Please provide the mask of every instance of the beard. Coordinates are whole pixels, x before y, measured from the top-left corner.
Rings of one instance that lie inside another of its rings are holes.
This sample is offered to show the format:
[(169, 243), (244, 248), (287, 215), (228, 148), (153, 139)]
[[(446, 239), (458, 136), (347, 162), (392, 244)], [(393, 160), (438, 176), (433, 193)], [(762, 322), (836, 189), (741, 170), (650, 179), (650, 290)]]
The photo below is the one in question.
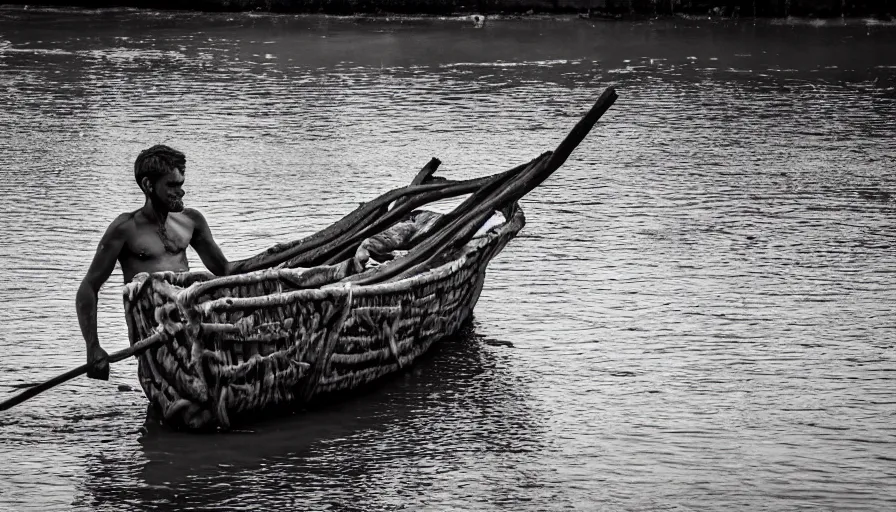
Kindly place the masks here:
[(178, 198), (171, 198), (166, 204), (168, 211), (173, 212), (182, 212), (184, 209), (184, 203), (182, 199)]
[(175, 197), (171, 196), (163, 197), (153, 194), (152, 201), (157, 210), (162, 210), (168, 212), (182, 212), (185, 206), (182, 198)]

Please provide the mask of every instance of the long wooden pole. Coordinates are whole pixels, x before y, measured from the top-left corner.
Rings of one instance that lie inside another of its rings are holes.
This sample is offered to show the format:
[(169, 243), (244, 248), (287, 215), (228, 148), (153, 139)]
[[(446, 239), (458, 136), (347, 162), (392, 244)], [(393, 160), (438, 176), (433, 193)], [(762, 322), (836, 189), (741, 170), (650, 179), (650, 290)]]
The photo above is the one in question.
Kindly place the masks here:
[[(29, 388), (10, 398), (0, 403), (0, 411), (4, 411), (29, 399), (47, 390), (83, 374), (87, 373), (88, 365), (85, 364), (68, 371), (42, 383)], [(165, 338), (162, 333), (156, 333), (148, 337), (123, 350), (109, 354), (108, 359), (109, 363), (113, 363), (121, 361), (140, 354), (162, 342)]]
[(497, 208), (520, 199), (544, 181), (565, 162), (572, 152), (584, 139), (596, 123), (613, 104), (618, 97), (613, 87), (608, 87), (588, 112), (573, 128), (553, 152), (549, 152), (534, 160), (518, 175), (505, 185), (495, 190), (484, 190), (485, 194), (465, 203), (456, 210), (459, 214), (451, 219), (450, 223), (438, 230), (433, 230), (422, 240), (403, 258), (389, 265), (384, 265), (350, 278), (357, 285), (367, 285), (382, 282), (397, 276), (404, 277), (420, 272), (438, 254), (449, 244), (456, 246), (466, 243), (479, 227)]

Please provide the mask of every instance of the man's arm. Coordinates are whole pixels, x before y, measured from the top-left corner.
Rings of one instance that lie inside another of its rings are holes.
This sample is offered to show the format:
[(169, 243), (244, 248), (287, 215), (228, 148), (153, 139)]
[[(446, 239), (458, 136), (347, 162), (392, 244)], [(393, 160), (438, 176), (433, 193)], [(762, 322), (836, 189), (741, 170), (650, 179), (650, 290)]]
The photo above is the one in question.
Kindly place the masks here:
[(124, 245), (125, 240), (124, 231), (121, 226), (130, 216), (124, 213), (108, 227), (102, 238), (86, 275), (79, 286), (76, 297), (76, 311), (83, 338), (86, 344), (87, 361), (89, 366), (87, 374), (90, 378), (108, 380), (109, 372), (107, 353), (100, 346), (97, 333), (97, 301), (99, 290), (108, 279), (114, 269), (115, 263)]
[(202, 214), (196, 210), (192, 209), (185, 209), (184, 212), (194, 223), (194, 229), (190, 244), (196, 251), (206, 268), (214, 274), (218, 276), (228, 275), (238, 272), (237, 267), (237, 262), (231, 263), (227, 259), (218, 245), (213, 238), (210, 229), (206, 220)]

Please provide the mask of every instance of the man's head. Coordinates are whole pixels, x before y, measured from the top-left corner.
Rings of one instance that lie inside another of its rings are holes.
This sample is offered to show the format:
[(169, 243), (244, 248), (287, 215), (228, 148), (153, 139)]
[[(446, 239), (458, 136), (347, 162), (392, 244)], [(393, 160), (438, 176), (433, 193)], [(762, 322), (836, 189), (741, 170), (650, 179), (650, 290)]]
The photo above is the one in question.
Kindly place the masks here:
[(164, 145), (156, 145), (141, 152), (135, 162), (134, 169), (136, 181), (147, 197), (151, 199), (156, 206), (172, 212), (182, 211), (184, 207), (182, 199), (184, 192), (182, 188), (185, 170), (185, 155), (177, 150)]

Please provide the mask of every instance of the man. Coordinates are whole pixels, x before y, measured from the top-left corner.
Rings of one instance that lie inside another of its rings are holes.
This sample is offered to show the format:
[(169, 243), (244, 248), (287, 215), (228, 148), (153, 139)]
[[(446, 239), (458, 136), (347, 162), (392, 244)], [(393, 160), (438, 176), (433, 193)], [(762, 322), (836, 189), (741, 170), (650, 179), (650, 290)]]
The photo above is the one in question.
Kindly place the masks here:
[(234, 273), (235, 265), (227, 260), (213, 238), (205, 218), (196, 210), (183, 207), (185, 158), (183, 153), (163, 145), (157, 145), (141, 152), (134, 163), (135, 179), (145, 195), (145, 203), (141, 209), (119, 215), (105, 231), (89, 269), (78, 290), (76, 300), (77, 315), (87, 351), (88, 377), (108, 381), (109, 368), (106, 351), (100, 347), (97, 334), (97, 299), (99, 290), (109, 277), (114, 268), (116, 260), (120, 262), (126, 284), (139, 272), (174, 271), (188, 271), (187, 246), (192, 246), (208, 269), (217, 276)]

